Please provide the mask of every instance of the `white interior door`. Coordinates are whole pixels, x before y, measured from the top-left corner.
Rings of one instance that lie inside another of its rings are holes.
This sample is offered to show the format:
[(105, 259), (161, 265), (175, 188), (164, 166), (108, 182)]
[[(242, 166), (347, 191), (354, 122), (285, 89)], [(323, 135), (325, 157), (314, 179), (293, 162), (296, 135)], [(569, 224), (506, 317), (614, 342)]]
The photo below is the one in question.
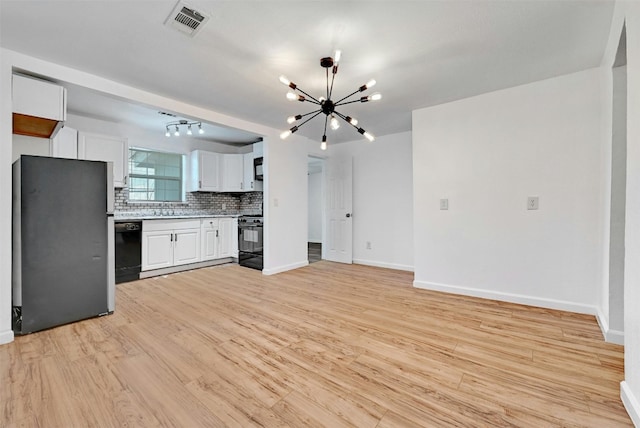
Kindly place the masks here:
[(326, 164), (325, 184), (326, 194), (326, 233), (323, 248), (323, 258), (327, 260), (352, 264), (352, 157), (337, 159), (327, 159)]

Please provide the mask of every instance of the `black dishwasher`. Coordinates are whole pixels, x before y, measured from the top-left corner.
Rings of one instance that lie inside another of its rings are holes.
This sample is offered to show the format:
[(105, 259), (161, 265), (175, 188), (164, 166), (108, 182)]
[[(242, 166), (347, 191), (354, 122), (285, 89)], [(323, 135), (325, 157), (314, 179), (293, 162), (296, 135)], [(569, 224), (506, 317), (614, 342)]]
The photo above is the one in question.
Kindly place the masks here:
[(125, 222), (116, 222), (114, 226), (115, 232), (115, 283), (121, 283), (131, 281), (138, 280), (141, 269), (141, 255), (142, 233), (142, 221), (129, 221)]

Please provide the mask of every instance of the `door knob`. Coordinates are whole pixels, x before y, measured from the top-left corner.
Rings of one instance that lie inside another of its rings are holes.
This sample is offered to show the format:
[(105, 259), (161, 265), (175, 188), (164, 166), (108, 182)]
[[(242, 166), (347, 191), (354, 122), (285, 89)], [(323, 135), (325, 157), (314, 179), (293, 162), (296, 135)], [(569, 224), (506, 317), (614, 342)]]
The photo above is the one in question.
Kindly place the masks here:
[(351, 216), (350, 212), (349, 214), (348, 212), (346, 215), (347, 218), (350, 218)]

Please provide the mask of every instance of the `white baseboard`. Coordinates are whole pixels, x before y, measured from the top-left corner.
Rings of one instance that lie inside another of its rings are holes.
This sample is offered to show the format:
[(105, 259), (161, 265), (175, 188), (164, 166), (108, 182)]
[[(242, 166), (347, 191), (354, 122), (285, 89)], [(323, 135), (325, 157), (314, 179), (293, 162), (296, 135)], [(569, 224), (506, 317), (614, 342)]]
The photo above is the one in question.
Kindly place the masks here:
[(14, 332), (11, 330), (8, 330), (0, 332), (0, 345), (9, 343), (13, 341), (14, 339)]
[(592, 315), (597, 315), (597, 308), (594, 306), (559, 300), (542, 298), (531, 296), (498, 292), (490, 290), (465, 287), (414, 280), (413, 285), (418, 288), (476, 297), (508, 302), (551, 309), (561, 310)]
[(620, 385), (621, 387), (621, 391), (620, 396), (624, 406), (632, 421), (636, 427), (640, 427), (640, 404), (633, 393), (626, 381), (622, 381)]
[(308, 266), (309, 264), (308, 260), (304, 260), (306, 261), (303, 261), (287, 265), (280, 266), (275, 268), (265, 269), (262, 270), (263, 275), (271, 275), (291, 270), (303, 267)]
[(353, 263), (356, 264), (366, 265), (370, 266), (386, 268), (413, 272), (414, 270), (413, 266), (407, 265), (388, 263), (384, 262), (380, 262), (369, 260), (357, 259), (353, 259)]
[(624, 345), (624, 332), (616, 330), (613, 330), (609, 328), (608, 320), (600, 309), (597, 310), (596, 318), (602, 332), (606, 342), (622, 345)]

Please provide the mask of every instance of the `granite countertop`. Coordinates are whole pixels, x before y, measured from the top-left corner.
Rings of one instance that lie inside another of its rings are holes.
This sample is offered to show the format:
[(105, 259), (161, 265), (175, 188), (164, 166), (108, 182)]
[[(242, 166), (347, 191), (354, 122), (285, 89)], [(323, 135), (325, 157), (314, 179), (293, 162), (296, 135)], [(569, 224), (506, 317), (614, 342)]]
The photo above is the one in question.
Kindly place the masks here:
[(182, 219), (214, 218), (229, 217), (238, 217), (242, 215), (248, 215), (235, 213), (235, 214), (206, 213), (184, 214), (170, 213), (164, 214), (137, 212), (116, 212), (114, 215), (114, 220), (117, 221), (146, 220), (159, 220)]

